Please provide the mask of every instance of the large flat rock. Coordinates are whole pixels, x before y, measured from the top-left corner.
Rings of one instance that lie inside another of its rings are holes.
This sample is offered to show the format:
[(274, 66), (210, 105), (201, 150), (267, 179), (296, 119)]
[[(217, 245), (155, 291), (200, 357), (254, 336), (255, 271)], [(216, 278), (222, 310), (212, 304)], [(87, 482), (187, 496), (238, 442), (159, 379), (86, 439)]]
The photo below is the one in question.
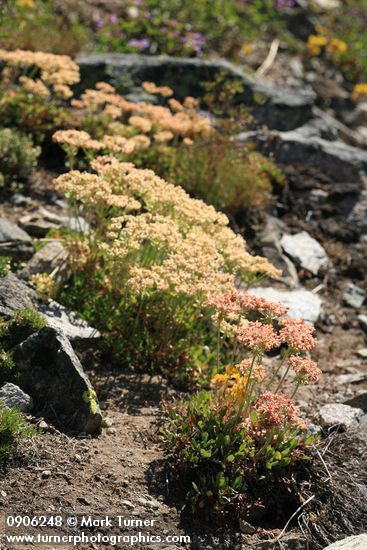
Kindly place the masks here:
[(152, 81), (159, 85), (168, 85), (173, 89), (177, 98), (181, 99), (186, 96), (202, 97), (204, 93), (203, 83), (214, 80), (221, 73), (225, 70), (229, 78), (240, 81), (244, 85), (243, 103), (251, 106), (253, 116), (261, 123), (265, 124), (270, 128), (281, 130), (288, 130), (296, 128), (312, 117), (312, 106), (315, 100), (315, 92), (297, 88), (277, 87), (265, 80), (247, 75), (238, 67), (224, 60), (207, 61), (194, 58), (178, 58), (166, 56), (153, 56), (133, 54), (91, 54), (79, 56), (76, 60), (81, 70), (81, 84), (79, 91), (92, 87), (99, 81), (111, 81), (122, 93), (136, 93), (142, 82), (147, 81)]

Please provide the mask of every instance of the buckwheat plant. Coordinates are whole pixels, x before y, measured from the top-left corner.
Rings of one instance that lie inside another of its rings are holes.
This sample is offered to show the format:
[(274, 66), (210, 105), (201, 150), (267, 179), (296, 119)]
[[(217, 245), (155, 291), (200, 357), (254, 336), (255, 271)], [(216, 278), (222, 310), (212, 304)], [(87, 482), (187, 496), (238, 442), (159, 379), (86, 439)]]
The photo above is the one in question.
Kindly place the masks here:
[[(108, 333), (116, 348), (130, 361), (174, 368), (190, 363), (194, 371), (201, 362), (213, 361), (211, 357), (205, 359), (205, 343), (212, 338), (212, 326), (205, 301), (209, 295), (228, 293), (239, 283), (250, 284), (260, 276), (278, 276), (279, 272), (264, 258), (252, 256), (247, 252), (244, 240), (229, 229), (227, 217), (202, 201), (191, 198), (184, 190), (159, 178), (153, 171), (138, 169), (131, 163), (121, 162), (111, 156), (99, 156), (90, 162), (94, 173), (71, 171), (56, 179), (56, 187), (67, 195), (77, 214), (82, 214), (92, 227), (84, 242), (80, 240), (80, 256), (87, 254), (85, 261), (80, 264), (79, 280), (76, 284), (75, 298), (83, 303), (72, 304), (81, 308)], [(78, 242), (73, 242), (74, 254), (78, 249)], [(182, 367), (182, 374), (186, 376), (188, 372)], [(193, 361), (193, 356), (201, 358)]]
[(63, 55), (56, 55), (48, 53), (19, 50), (12, 51), (0, 50), (0, 61), (3, 65), (0, 78), (0, 109), (3, 125), (15, 126), (34, 134), (40, 139), (44, 137), (42, 133), (56, 128), (65, 124), (68, 118), (64, 103), (73, 96), (71, 86), (79, 81), (79, 68), (70, 57)]
[[(212, 309), (212, 318), (217, 330), (217, 349), (218, 373), (212, 378), (211, 391), (201, 392), (171, 412), (171, 418), (163, 432), (172, 461), (173, 473), (186, 481), (184, 485), (189, 503), (194, 510), (206, 509), (222, 516), (231, 513), (238, 517), (248, 517), (261, 507), (266, 511), (278, 491), (291, 493), (291, 478), (297, 471), (297, 462), (307, 458), (315, 437), (309, 434), (303, 421), (299, 417), (299, 411), (293, 400), (300, 385), (316, 382), (321, 373), (316, 364), (307, 355), (316, 345), (313, 328), (303, 321), (286, 317), (287, 310), (285, 306), (235, 290), (210, 296), (205, 303)], [(272, 363), (263, 361), (265, 353), (278, 351), (279, 359)], [(227, 364), (221, 363), (221, 346), (228, 347)], [(272, 513), (278, 513), (282, 505), (280, 499)]]
[(143, 87), (147, 93), (160, 98), (160, 104), (144, 102), (133, 103), (117, 93), (114, 87), (107, 83), (98, 82), (95, 89), (87, 89), (80, 98), (71, 100), (72, 117), (78, 127), (72, 130), (55, 132), (53, 138), (66, 152), (70, 169), (75, 166), (77, 157), (81, 152), (89, 162), (98, 154), (110, 154), (121, 160), (133, 160), (141, 165), (152, 167), (168, 164), (171, 150), (181, 144), (188, 146), (195, 140), (214, 131), (210, 120), (198, 113), (199, 101), (191, 97), (186, 97), (182, 103), (172, 98), (173, 92), (168, 86), (157, 87), (154, 83), (144, 82)]

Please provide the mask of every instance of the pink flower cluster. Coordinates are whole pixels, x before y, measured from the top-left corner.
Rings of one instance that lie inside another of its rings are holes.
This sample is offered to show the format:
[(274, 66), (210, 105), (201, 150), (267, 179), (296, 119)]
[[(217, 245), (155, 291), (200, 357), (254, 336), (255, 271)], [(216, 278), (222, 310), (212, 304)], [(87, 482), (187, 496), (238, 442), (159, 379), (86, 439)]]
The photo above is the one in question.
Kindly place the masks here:
[(269, 350), (279, 347), (280, 343), (279, 337), (271, 324), (264, 324), (259, 321), (250, 322), (245, 326), (238, 329), (236, 333), (236, 340), (245, 347), (258, 352), (270, 351)]
[(282, 343), (287, 343), (289, 348), (302, 352), (312, 351), (316, 345), (316, 338), (313, 336), (315, 329), (304, 321), (303, 320), (286, 318), (280, 321), (281, 329), (279, 335)]
[(236, 314), (237, 315), (241, 313), (241, 306), (239, 300), (240, 294), (236, 291), (232, 291), (223, 294), (210, 296), (206, 301), (206, 305), (209, 307), (214, 307), (218, 313), (222, 314), (223, 316)]
[(290, 398), (282, 394), (274, 394), (268, 391), (260, 395), (257, 400), (254, 407), (260, 417), (261, 424), (271, 427), (274, 426), (280, 426), (285, 424), (302, 425), (299, 419), (299, 409)]
[(289, 308), (280, 303), (276, 302), (272, 302), (260, 297), (258, 297), (247, 293), (241, 295), (241, 304), (243, 308), (248, 311), (256, 311), (264, 315), (270, 314), (278, 317), (282, 316), (288, 312)]
[(249, 376), (250, 374), (252, 380), (257, 383), (261, 383), (267, 377), (264, 369), (262, 365), (257, 363), (253, 363), (253, 359), (247, 358), (240, 362), (236, 367), (239, 371), (242, 376)]
[(263, 298), (246, 293), (242, 293), (238, 291), (232, 291), (222, 295), (210, 297), (207, 301), (207, 305), (214, 307), (221, 313), (224, 315), (243, 312), (256, 311), (263, 315), (272, 315), (278, 317), (282, 316), (288, 312), (288, 308), (280, 303), (269, 301)]
[(307, 358), (299, 356), (291, 356), (288, 361), (290, 366), (296, 374), (299, 381), (304, 383), (315, 382), (318, 380), (321, 374), (321, 370), (317, 366), (315, 362)]

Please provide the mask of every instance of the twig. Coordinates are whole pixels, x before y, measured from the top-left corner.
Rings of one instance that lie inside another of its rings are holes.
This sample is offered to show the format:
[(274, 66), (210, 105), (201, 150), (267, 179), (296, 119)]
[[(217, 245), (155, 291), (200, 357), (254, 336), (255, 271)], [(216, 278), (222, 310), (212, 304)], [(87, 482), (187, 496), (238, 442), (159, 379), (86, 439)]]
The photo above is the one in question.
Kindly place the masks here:
[(324, 481), (326, 481), (330, 480), (332, 483), (332, 477), (330, 472), (321, 454), (317, 448), (316, 451), (326, 471), (328, 475), (328, 479)]
[(280, 41), (277, 37), (276, 39), (274, 39), (271, 45), (268, 55), (264, 61), (258, 69), (256, 70), (255, 75), (258, 76), (264, 76), (269, 70), (274, 62), (277, 55), (280, 43)]
[(315, 495), (313, 495), (307, 499), (292, 515), (289, 519), (281, 532), (275, 541), (275, 542), (279, 542), (281, 538), (284, 534), (286, 532), (287, 528), (294, 517), (311, 501), (315, 498)]
[(333, 116), (323, 111), (315, 105), (312, 110), (314, 115), (318, 116), (331, 123), (339, 130), (341, 134), (350, 139), (354, 142), (361, 146), (366, 146), (366, 141), (364, 137), (356, 131), (352, 130)]

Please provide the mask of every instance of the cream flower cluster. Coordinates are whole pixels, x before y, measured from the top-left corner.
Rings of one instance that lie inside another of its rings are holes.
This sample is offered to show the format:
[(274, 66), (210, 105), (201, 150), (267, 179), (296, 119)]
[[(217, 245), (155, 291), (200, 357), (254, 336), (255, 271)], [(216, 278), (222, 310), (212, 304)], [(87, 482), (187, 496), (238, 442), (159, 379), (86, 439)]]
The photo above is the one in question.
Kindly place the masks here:
[[(55, 55), (50, 53), (40, 52), (34, 52), (20, 49), (13, 51), (0, 50), (0, 61), (4, 62), (5, 66), (3, 70), (2, 77), (5, 82), (14, 81), (19, 77), (19, 83), (26, 90), (39, 97), (47, 98), (51, 92), (61, 99), (69, 99), (73, 94), (70, 86), (79, 82), (80, 77), (78, 65), (68, 56), (64, 55)], [(18, 76), (25, 69), (31, 73), (35, 71), (38, 73), (36, 79), (24, 75)]]
[[(91, 164), (96, 174), (71, 171), (61, 176), (56, 181), (57, 187), (73, 200), (81, 201), (84, 206), (100, 218), (94, 222), (100, 227), (106, 223), (105, 240), (100, 246), (109, 264), (116, 285), (121, 286), (121, 277), (126, 277), (131, 291), (141, 295), (148, 289), (174, 292), (181, 295), (204, 298), (210, 294), (228, 292), (234, 289), (235, 277), (248, 278), (248, 268), (252, 273), (260, 264), (260, 274), (274, 274), (274, 267), (265, 261), (261, 262), (255, 257), (251, 266), (251, 255), (246, 251), (245, 242), (241, 237), (237, 238), (229, 228), (227, 217), (202, 201), (193, 199), (181, 188), (166, 182), (150, 170), (137, 169), (132, 163), (120, 162), (114, 157), (99, 156)], [(225, 248), (225, 240), (229, 235), (237, 244), (236, 256), (239, 260), (239, 266), (232, 254), (233, 266), (228, 260)]]
[[(104, 82), (96, 83), (96, 89), (89, 89), (84, 92), (79, 100), (73, 100), (72, 105), (77, 112), (76, 116), (79, 120), (92, 115), (96, 119), (103, 117), (105, 125), (107, 120), (107, 133), (112, 134), (130, 133), (134, 131), (144, 134), (158, 143), (166, 143), (175, 138), (184, 140), (189, 145), (195, 137), (206, 135), (214, 130), (210, 120), (198, 113), (198, 100), (188, 97), (181, 103), (173, 99), (169, 100), (167, 106), (155, 105), (145, 102), (134, 103), (117, 94), (115, 88)], [(150, 93), (159, 94), (168, 98), (173, 92), (169, 87), (158, 87), (152, 83), (143, 83), (143, 87)]]

